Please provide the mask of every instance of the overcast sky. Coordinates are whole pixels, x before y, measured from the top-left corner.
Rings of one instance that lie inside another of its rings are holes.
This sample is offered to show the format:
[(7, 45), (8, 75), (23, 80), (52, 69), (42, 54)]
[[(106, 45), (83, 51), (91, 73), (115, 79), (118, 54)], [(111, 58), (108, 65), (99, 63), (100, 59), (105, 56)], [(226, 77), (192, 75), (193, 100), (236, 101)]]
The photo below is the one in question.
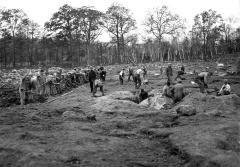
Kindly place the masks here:
[[(230, 17), (240, 17), (240, 0), (0, 0), (0, 6), (8, 8), (19, 8), (23, 10), (27, 14), (29, 18), (33, 20), (42, 26), (44, 25), (44, 23), (50, 19), (53, 13), (57, 11), (59, 7), (65, 4), (68, 4), (73, 7), (89, 6), (93, 6), (97, 9), (104, 12), (113, 2), (117, 2), (124, 6), (132, 11), (134, 17), (137, 21), (137, 26), (140, 27), (139, 34), (143, 31), (142, 23), (148, 10), (156, 7), (160, 7), (164, 5), (168, 6), (171, 12), (179, 15), (187, 20), (188, 26), (193, 24), (193, 17), (197, 14), (205, 10), (211, 9), (215, 10), (219, 13), (225, 18)], [(102, 39), (107, 39), (105, 35)], [(238, 21), (238, 25), (240, 26), (240, 21)]]

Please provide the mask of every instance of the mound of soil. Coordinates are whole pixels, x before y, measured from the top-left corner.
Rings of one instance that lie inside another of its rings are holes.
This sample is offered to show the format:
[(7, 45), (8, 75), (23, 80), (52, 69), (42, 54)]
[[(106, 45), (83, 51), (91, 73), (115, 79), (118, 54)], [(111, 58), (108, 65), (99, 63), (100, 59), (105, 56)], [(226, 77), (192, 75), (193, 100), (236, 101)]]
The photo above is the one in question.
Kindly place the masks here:
[(172, 109), (175, 111), (176, 111), (179, 106), (184, 105), (189, 106), (193, 106), (195, 107), (198, 114), (201, 113), (201, 114), (204, 113), (212, 112), (214, 110), (222, 111), (227, 114), (232, 113), (237, 111), (237, 110), (240, 106), (240, 97), (234, 94), (232, 94), (224, 96), (219, 96), (209, 95), (203, 94), (199, 92), (194, 92), (196, 93), (192, 93), (185, 97), (182, 102), (181, 102)]
[(157, 95), (153, 97), (151, 97), (145, 100), (140, 103), (141, 106), (150, 107), (154, 108), (158, 110), (163, 109), (165, 104), (166, 104), (165, 101), (165, 100), (161, 95)]
[(129, 111), (130, 108), (138, 108), (139, 106), (135, 101), (136, 97), (134, 94), (129, 91), (117, 91), (113, 93), (106, 96), (96, 98), (95, 100), (95, 104), (91, 106), (92, 108), (102, 112), (112, 112), (120, 110), (123, 111)]

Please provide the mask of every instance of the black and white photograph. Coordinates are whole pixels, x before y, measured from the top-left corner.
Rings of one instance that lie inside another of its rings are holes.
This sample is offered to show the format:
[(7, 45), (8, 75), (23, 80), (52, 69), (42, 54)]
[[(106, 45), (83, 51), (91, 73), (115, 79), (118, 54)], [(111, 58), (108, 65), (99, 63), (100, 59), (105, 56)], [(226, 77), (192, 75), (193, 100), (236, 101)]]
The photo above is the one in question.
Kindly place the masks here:
[(51, 0), (0, 0), (0, 167), (240, 167), (240, 0)]

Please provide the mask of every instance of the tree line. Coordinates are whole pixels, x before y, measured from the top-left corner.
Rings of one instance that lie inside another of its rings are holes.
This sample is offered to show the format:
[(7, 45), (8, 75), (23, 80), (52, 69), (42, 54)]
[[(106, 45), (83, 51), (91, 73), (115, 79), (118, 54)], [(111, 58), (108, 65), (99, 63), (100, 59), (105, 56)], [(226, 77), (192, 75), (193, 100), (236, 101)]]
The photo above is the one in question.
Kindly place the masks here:
[[(34, 66), (39, 65), (53, 66), (51, 65), (71, 66), (93, 64), (97, 65), (104, 64), (149, 62), (160, 61), (192, 61), (201, 59), (207, 61), (221, 54), (240, 52), (240, 28), (233, 28), (233, 26), (238, 20), (234, 18), (223, 19), (222, 15), (213, 10), (204, 11), (196, 15), (191, 29), (188, 33), (185, 26), (185, 20), (181, 18), (178, 14), (174, 14), (165, 6), (151, 10), (146, 15), (143, 25), (146, 31), (142, 43), (138, 43), (140, 36), (136, 32), (137, 29), (136, 22), (130, 10), (118, 3), (114, 3), (108, 8), (106, 12), (102, 12), (92, 7), (85, 6), (78, 8), (74, 8), (67, 4), (60, 7), (44, 25), (44, 27), (40, 27), (37, 23), (28, 18), (27, 14), (22, 9), (0, 9), (0, 67)], [(108, 42), (101, 42), (98, 40), (103, 31), (107, 31), (112, 39)]]

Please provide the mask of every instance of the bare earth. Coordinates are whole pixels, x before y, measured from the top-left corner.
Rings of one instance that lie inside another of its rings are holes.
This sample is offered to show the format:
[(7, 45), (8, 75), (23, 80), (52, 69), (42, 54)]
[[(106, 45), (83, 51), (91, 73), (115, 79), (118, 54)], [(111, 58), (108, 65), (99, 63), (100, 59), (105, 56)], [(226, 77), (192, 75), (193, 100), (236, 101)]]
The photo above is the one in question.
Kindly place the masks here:
[[(225, 97), (227, 100), (223, 98), (216, 98), (212, 95), (203, 95), (198, 93), (199, 89), (192, 88), (187, 91), (193, 92), (183, 100), (180, 104), (193, 104), (197, 109), (197, 114), (189, 117), (183, 116), (178, 116), (174, 109), (170, 110), (156, 110), (152, 108), (146, 108), (127, 100), (120, 100), (107, 103), (98, 100), (104, 97), (92, 97), (89, 91), (89, 84), (80, 86), (65, 96), (57, 96), (58, 99), (49, 103), (40, 103), (30, 104), (23, 107), (19, 106), (15, 106), (7, 108), (0, 108), (0, 166), (39, 167), (45, 167), (88, 166), (93, 167), (97, 166), (102, 167), (162, 167), (167, 166), (171, 167), (186, 166), (208, 166), (237, 167), (240, 163), (240, 137), (239, 133), (240, 119), (239, 115), (240, 109), (240, 101), (238, 96)], [(105, 86), (106, 97), (118, 91), (134, 91), (134, 86), (132, 82), (126, 82), (120, 87), (116, 76), (116, 69), (109, 73)], [(161, 76), (153, 76), (157, 69), (153, 68), (149, 72), (149, 79), (151, 88), (161, 91), (163, 85), (166, 80)], [(240, 77), (229, 77), (232, 87), (234, 93), (240, 95)], [(215, 82), (209, 85), (221, 87), (222, 83), (222, 78), (215, 76)], [(183, 84), (189, 84), (189, 80), (185, 80)], [(150, 86), (145, 88), (150, 90)], [(186, 77), (190, 79), (191, 75)]]

